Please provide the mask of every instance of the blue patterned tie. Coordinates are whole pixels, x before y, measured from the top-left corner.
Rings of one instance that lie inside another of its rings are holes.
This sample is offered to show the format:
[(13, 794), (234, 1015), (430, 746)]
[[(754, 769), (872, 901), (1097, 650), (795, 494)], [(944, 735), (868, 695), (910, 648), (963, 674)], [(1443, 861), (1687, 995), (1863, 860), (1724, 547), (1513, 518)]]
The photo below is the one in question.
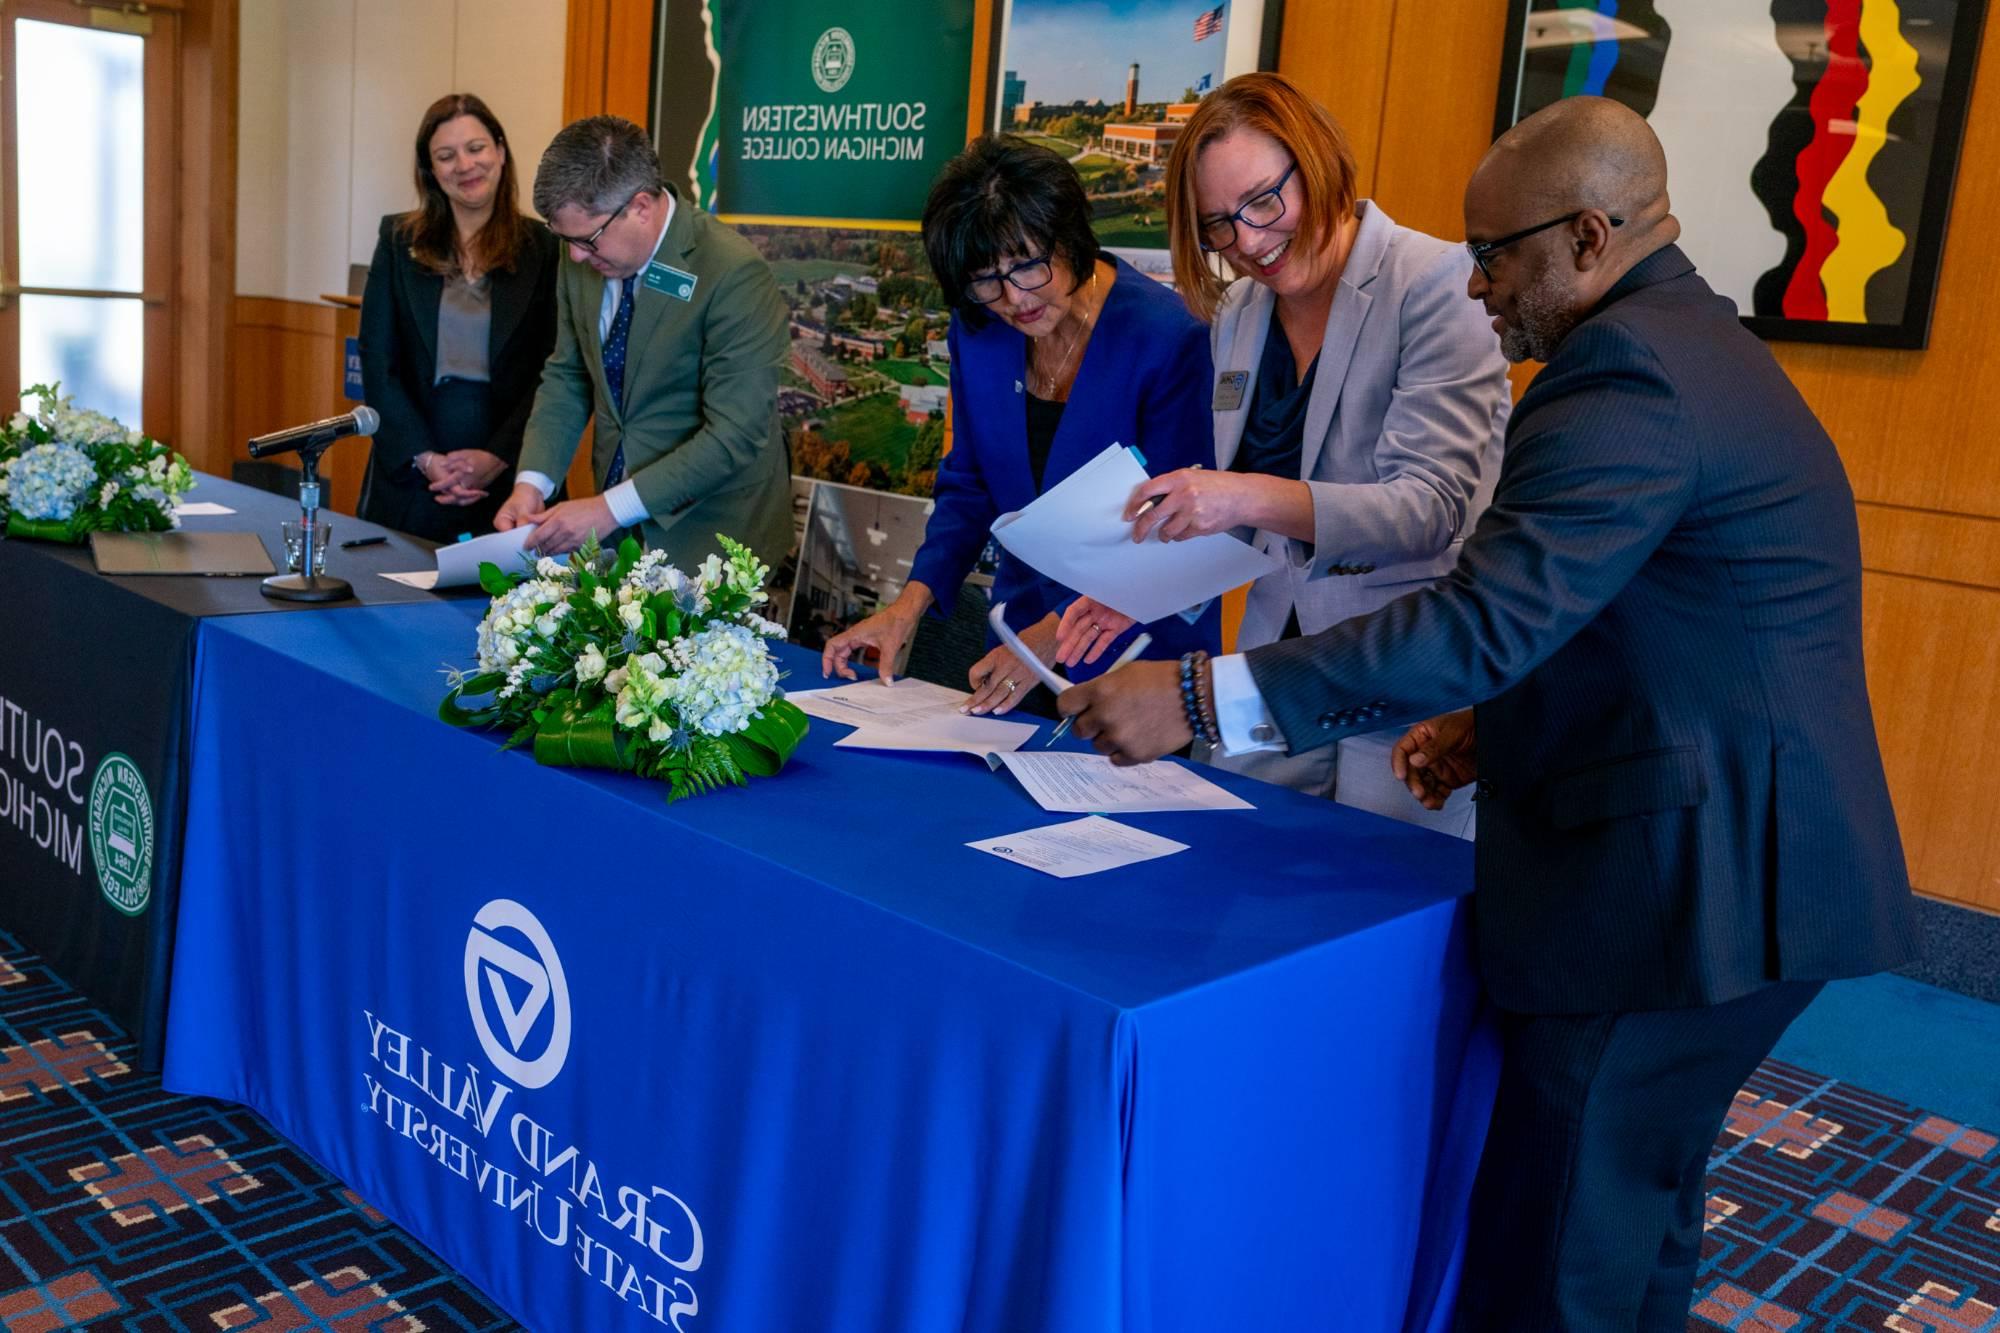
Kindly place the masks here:
[[(624, 376), (633, 310), (636, 275), (622, 279), (620, 290), (621, 295), (603, 351), (603, 367), (612, 402), (622, 410), (623, 402)], [(625, 458), (621, 437), (602, 488), (607, 490), (619, 483), (625, 475)]]

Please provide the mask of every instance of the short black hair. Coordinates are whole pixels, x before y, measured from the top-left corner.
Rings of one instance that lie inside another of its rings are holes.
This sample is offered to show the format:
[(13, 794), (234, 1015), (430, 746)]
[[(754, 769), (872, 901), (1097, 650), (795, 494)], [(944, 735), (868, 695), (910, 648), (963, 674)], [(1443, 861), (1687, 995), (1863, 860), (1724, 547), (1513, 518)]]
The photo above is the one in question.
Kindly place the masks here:
[(929, 193), (921, 224), (926, 256), (948, 302), (977, 329), (990, 316), (967, 290), (972, 275), (994, 271), (1002, 255), (1046, 253), (1062, 260), (1079, 286), (1089, 277), (1101, 251), (1091, 225), (1092, 208), (1077, 172), (1063, 156), (1017, 136), (990, 134), (976, 140), (942, 168)]

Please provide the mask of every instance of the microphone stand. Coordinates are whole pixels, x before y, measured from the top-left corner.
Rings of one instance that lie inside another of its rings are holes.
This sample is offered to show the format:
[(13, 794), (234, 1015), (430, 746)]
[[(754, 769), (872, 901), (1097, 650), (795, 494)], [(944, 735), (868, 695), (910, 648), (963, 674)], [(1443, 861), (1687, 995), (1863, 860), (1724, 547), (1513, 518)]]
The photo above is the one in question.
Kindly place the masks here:
[(354, 596), (352, 587), (346, 580), (316, 573), (314, 550), (318, 535), (321, 488), (318, 465), (320, 455), (333, 441), (303, 445), (298, 450), (303, 470), (299, 496), (302, 510), (302, 547), (301, 572), (270, 576), (263, 580), (261, 590), (265, 596), (279, 600), (313, 603), (347, 600)]

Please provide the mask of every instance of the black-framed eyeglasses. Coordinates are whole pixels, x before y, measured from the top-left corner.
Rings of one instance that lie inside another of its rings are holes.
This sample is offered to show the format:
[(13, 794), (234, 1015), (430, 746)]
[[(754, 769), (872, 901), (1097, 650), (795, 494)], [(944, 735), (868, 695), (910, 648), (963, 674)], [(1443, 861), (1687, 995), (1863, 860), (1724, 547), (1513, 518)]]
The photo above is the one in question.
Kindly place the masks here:
[(615, 209), (600, 226), (587, 237), (568, 236), (557, 230), (552, 223), (545, 223), (549, 231), (561, 243), (568, 246), (575, 246), (595, 254), (598, 248), (597, 243), (606, 230), (629, 206), (642, 191), (636, 191)]
[(1003, 293), (1003, 284), (1009, 284), (1024, 292), (1036, 290), (1047, 285), (1054, 277), (1048, 254), (1026, 259), (1003, 271), (971, 277), (966, 284), (967, 295), (980, 304), (991, 304), (999, 300)]
[[(1479, 242), (1467, 241), (1464, 246), (1483, 276), (1490, 282), (1493, 277), (1487, 261), (1502, 249), (1543, 231), (1572, 222), (1584, 215), (1589, 210), (1579, 210), (1493, 240)], [(1624, 225), (1624, 218), (1607, 215), (1607, 219), (1614, 228)]]
[(1236, 224), (1240, 222), (1254, 229), (1263, 230), (1275, 224), (1286, 214), (1282, 191), (1296, 170), (1298, 163), (1292, 162), (1274, 185), (1246, 200), (1233, 214), (1199, 223), (1199, 242), (1203, 250), (1217, 252), (1227, 249), (1236, 242)]

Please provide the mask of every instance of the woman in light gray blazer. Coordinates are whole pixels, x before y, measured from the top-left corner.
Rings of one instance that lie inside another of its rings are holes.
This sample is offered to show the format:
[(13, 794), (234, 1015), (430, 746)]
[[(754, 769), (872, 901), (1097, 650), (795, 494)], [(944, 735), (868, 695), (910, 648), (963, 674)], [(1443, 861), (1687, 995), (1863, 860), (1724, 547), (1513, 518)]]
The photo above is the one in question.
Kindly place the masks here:
[[(1511, 402), (1505, 363), (1489, 321), (1466, 293), (1471, 260), (1463, 247), (1399, 226), (1373, 202), (1356, 198), (1353, 159), (1332, 116), (1283, 76), (1259, 72), (1234, 78), (1203, 100), (1178, 139), (1167, 169), (1167, 209), (1177, 284), (1195, 314), (1211, 321), (1216, 471), (1185, 469), (1150, 480), (1127, 503), (1136, 541), (1157, 530), (1166, 541), (1229, 530), (1281, 558), (1283, 567), (1252, 584), (1236, 647), (1242, 649), (1324, 629), (1447, 574), (1494, 487)], [(1389, 774), (1388, 752), (1401, 730), (1349, 739), (1298, 757), (1268, 752), (1215, 762), (1270, 780), (1469, 836), (1469, 792), (1435, 813), (1424, 811)], [(1068, 609), (1060, 640), (1062, 661), (1090, 660), (1096, 642), (1122, 630), (1125, 618), (1085, 599)], [(1242, 276), (1225, 286), (1212, 260), (1218, 255)]]

